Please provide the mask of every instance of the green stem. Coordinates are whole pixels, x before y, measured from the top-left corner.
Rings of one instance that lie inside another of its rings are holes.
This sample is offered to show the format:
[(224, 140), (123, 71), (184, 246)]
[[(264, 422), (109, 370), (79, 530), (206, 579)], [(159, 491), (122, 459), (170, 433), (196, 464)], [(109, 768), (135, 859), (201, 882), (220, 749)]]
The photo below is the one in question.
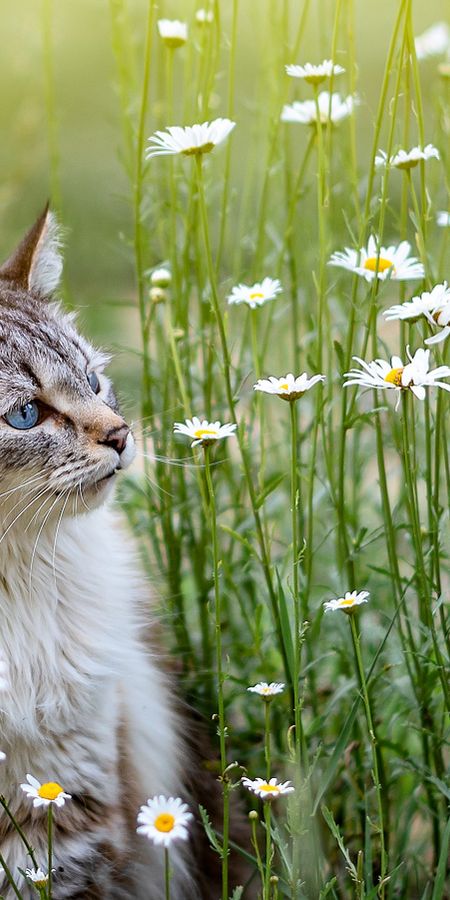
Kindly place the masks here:
[(169, 854), (169, 850), (166, 846), (164, 849), (164, 871), (165, 893), (165, 900), (170, 900), (170, 869)]
[(47, 892), (48, 900), (51, 900), (52, 896), (52, 877), (53, 855), (53, 807), (51, 801), (48, 806), (47, 834), (48, 836), (48, 869), (47, 876), (48, 874)]
[(385, 895), (385, 888), (384, 881), (387, 870), (387, 856), (385, 848), (385, 836), (382, 797), (382, 786), (380, 781), (377, 742), (364, 668), (361, 655), (360, 638), (356, 625), (354, 612), (349, 615), (353, 645), (354, 649), (358, 675), (363, 698), (369, 739), (371, 745), (373, 770), (372, 777), (376, 793), (379, 827), (380, 849), (380, 886), (379, 897), (384, 900)]
[[(222, 356), (222, 362), (227, 401), (232, 422), (238, 425), (235, 410), (235, 400), (231, 382), (231, 365), (223, 318), (221, 313), (218, 296), (215, 269), (213, 263), (203, 180), (202, 155), (195, 157), (197, 172), (197, 179), (200, 211), (210, 287), (211, 301), (218, 329)], [(278, 607), (278, 601), (273, 582), (270, 554), (267, 547), (262, 521), (258, 510), (257, 497), (253, 481), (250, 464), (241, 429), (237, 427), (237, 437), (248, 491), (252, 508), (260, 551), (261, 564), (263, 569), (280, 650), (283, 660), (286, 681), (290, 685), (291, 695), (293, 690), (291, 673), (283, 637)]]
[(289, 402), (291, 427), (291, 511), (292, 545), (292, 588), (294, 612), (294, 708), (295, 736), (296, 759), (297, 775), (299, 774), (301, 760), (302, 732), (299, 690), (301, 655), (300, 633), (301, 621), (299, 578), (300, 555), (298, 526), (299, 508), (298, 463), (298, 438), (297, 401)]
[(256, 826), (258, 819), (256, 811), (253, 810), (250, 814), (251, 830), (251, 842), (254, 849), (257, 865), (261, 880), (261, 887), (264, 892), (265, 880), (265, 876), (264, 867), (259, 847), (256, 831)]
[(11, 812), (4, 796), (0, 794), (0, 804), (8, 816), (14, 827), (14, 828), (19, 835), (26, 848), (35, 868), (39, 868), (38, 867), (34, 850), (25, 835), (21, 827)]
[(3, 856), (0, 853), (0, 866), (3, 870), (7, 880), (11, 887), (14, 893), (19, 900), (23, 900), (22, 895), (17, 887), (11, 872)]
[(211, 475), (210, 462), (210, 446), (205, 442), (204, 447), (205, 473), (208, 495), (213, 559), (213, 572), (215, 607), (215, 638), (218, 691), (218, 708), (220, 759), (223, 790), (223, 827), (222, 850), (222, 900), (228, 900), (228, 849), (229, 827), (229, 793), (226, 772), (227, 765), (226, 752), (226, 728), (224, 694), (223, 690), (224, 678), (222, 656), (221, 623), (221, 595), (219, 583), (219, 575), (220, 565), (217, 532), (216, 501)]
[(272, 852), (271, 829), (271, 802), (268, 800), (263, 801), (264, 815), (266, 834), (265, 872), (264, 895), (264, 900), (270, 900), (270, 886), (271, 870)]
[(271, 744), (270, 721), (270, 708), (271, 702), (268, 698), (264, 700), (265, 716), (265, 741), (264, 745), (265, 749), (266, 776), (267, 781), (269, 781), (271, 776)]

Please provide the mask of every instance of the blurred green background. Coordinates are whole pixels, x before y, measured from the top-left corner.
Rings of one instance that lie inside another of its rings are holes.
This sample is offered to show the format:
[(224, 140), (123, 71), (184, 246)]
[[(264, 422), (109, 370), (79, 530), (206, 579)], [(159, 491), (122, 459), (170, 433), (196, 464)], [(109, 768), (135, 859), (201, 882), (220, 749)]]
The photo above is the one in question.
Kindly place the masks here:
[[(114, 363), (116, 375), (123, 376), (123, 387), (132, 404), (137, 386), (138, 358), (129, 351), (139, 346), (136, 315), (131, 306), (121, 306), (122, 301), (133, 302), (135, 294), (131, 237), (129, 184), (122, 162), (122, 132), (115, 60), (112, 48), (110, 10), (107, 0), (23, 0), (19, 3), (2, 0), (2, 52), (0, 56), (1, 105), (0, 190), (1, 254), (5, 256), (41, 209), (52, 190), (49, 155), (48, 81), (53, 83), (54, 124), (53, 139), (57, 149), (58, 185), (52, 189), (66, 230), (66, 295), (81, 312), (82, 325), (97, 342), (121, 350)], [(390, 32), (397, 5), (388, 0), (355, 0), (357, 58), (365, 62), (359, 73), (359, 90), (363, 103), (358, 115), (360, 151), (370, 139), (368, 125), (375, 109)], [(267, 22), (281, 0), (241, 0), (240, 9), (236, 80), (236, 119), (244, 119), (261, 104), (261, 88), (272, 49), (268, 43)], [(301, 59), (280, 62), (318, 61), (330, 53), (334, 0), (314, 0)], [(234, 184), (238, 190), (245, 173), (241, 155), (246, 155), (246, 165), (262, 173), (266, 159), (257, 142), (248, 147), (248, 136), (237, 128), (233, 138)], [(147, 4), (144, 0), (130, 0), (125, 6), (129, 15), (132, 54), (135, 58), (137, 78), (141, 69)], [(216, 116), (226, 114), (227, 68), (227, 41), (232, 2), (221, 2), (223, 75), (216, 80), (214, 99)], [(197, 39), (193, 19), (200, 0), (161, 1), (156, 16), (185, 19), (191, 24), (192, 45)], [(176, 86), (176, 107), (180, 124), (192, 124), (188, 117), (190, 85), (183, 82), (183, 67), (193, 46), (178, 50), (179, 71)], [(444, 0), (415, 3), (415, 34), (444, 17)], [(422, 64), (425, 106), (434, 102), (429, 85), (435, 84), (435, 60)], [(153, 93), (147, 134), (166, 124), (158, 106), (158, 87)], [(154, 48), (158, 58), (155, 72), (163, 89), (163, 49), (155, 36)], [(304, 4), (292, 1), (289, 8), (294, 28)], [(157, 249), (150, 247), (146, 264), (152, 266), (160, 262)]]

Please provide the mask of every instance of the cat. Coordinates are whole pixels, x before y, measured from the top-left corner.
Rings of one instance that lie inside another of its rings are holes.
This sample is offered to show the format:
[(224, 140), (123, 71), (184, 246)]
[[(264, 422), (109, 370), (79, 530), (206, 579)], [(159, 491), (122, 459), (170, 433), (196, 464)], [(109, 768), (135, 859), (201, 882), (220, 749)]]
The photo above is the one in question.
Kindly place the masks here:
[[(164, 897), (163, 851), (135, 832), (138, 807), (154, 795), (185, 797), (183, 781), (189, 762), (171, 697), (172, 687), (160, 660), (149, 652), (141, 639), (149, 590), (140, 573), (136, 551), (109, 501), (119, 474), (133, 462), (136, 441), (119, 411), (111, 383), (104, 371), (108, 358), (94, 349), (76, 330), (74, 318), (52, 299), (62, 271), (61, 241), (55, 216), (47, 208), (0, 270), (0, 663), (0, 748), (7, 756), (0, 764), (0, 790), (35, 851), (38, 864), (46, 869), (47, 817), (19, 787), (28, 772), (42, 782), (57, 782), (72, 798), (55, 811), (53, 900), (141, 900), (159, 900)], [(170, 852), (172, 900), (190, 900), (204, 895), (192, 867), (192, 842), (175, 842)], [(0, 851), (26, 899), (37, 896), (17, 870), (31, 865), (24, 845), (4, 812), (0, 817)], [(4, 878), (0, 893), (7, 900), (15, 896)]]

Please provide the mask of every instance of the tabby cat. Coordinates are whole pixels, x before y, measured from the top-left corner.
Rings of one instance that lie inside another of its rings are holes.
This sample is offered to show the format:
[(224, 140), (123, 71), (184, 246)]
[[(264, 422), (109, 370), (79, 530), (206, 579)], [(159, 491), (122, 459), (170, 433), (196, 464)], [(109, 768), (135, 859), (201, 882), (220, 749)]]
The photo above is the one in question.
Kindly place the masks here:
[[(38, 864), (46, 868), (46, 812), (34, 806), (19, 786), (29, 772), (42, 782), (58, 782), (73, 798), (55, 812), (53, 897), (89, 900), (109, 898), (163, 898), (162, 852), (135, 831), (138, 807), (154, 794), (186, 797), (181, 770), (188, 767), (166, 673), (141, 640), (148, 589), (140, 575), (135, 551), (108, 501), (120, 472), (132, 462), (135, 452), (133, 435), (120, 414), (110, 381), (103, 371), (108, 358), (94, 349), (75, 329), (74, 319), (50, 299), (62, 272), (60, 241), (55, 217), (47, 209), (0, 270), (0, 663), (5, 676), (0, 687), (0, 747), (7, 757), (0, 765), (0, 792), (10, 800), (10, 809), (35, 850)], [(24, 845), (5, 814), (0, 815), (0, 852), (19, 883), (24, 899), (36, 895), (17, 870), (31, 865)], [(190, 862), (192, 848), (180, 842), (171, 854), (173, 873), (171, 887), (173, 900), (187, 900), (201, 896)], [(15, 895), (4, 878), (0, 892), (8, 900)]]

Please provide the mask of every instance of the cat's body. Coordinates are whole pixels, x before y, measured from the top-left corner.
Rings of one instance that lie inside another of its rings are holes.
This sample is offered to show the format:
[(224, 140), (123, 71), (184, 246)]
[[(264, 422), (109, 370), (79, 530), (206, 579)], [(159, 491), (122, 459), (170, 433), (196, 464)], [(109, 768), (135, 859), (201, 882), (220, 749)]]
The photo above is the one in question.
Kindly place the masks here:
[[(139, 580), (137, 559), (106, 500), (116, 473), (133, 459), (133, 440), (120, 415), (108, 380), (101, 372), (104, 361), (76, 332), (71, 319), (44, 299), (58, 276), (58, 247), (52, 219), (46, 214), (40, 219), (11, 260), (0, 271), (0, 634), (0, 658), (5, 664), (6, 685), (0, 692), (0, 748), (7, 756), (0, 764), (0, 788), (36, 853), (37, 863), (46, 870), (46, 810), (35, 808), (20, 786), (29, 772), (41, 782), (56, 781), (73, 797), (54, 812), (54, 897), (105, 900), (116, 898), (158, 900), (164, 896), (161, 850), (135, 831), (138, 806), (154, 795), (183, 796), (183, 771), (188, 763), (171, 703), (167, 676), (142, 639), (146, 586)], [(4, 813), (0, 816), (0, 850), (26, 898), (36, 896), (17, 871), (33, 865), (19, 836)], [(182, 900), (200, 896), (190, 872), (191, 848), (181, 840), (172, 850), (172, 898)], [(4, 879), (0, 892), (8, 900), (15, 895)], [(39, 414), (37, 426), (28, 427), (28, 418)]]

